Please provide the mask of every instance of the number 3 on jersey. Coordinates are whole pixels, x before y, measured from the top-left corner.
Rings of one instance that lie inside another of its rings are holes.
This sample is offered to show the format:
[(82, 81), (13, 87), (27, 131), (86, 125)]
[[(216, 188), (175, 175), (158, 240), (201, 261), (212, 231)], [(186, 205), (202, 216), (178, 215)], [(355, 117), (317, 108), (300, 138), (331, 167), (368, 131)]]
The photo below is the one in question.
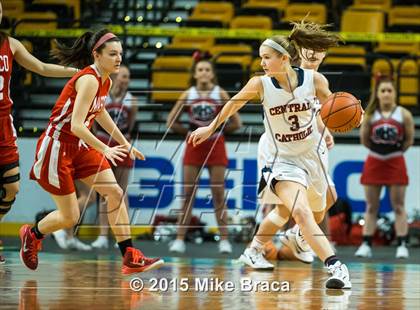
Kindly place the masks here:
[(299, 121), (298, 120), (298, 116), (296, 115), (292, 115), (288, 117), (288, 121), (290, 122), (292, 126), (290, 128), (291, 131), (296, 131), (300, 129)]

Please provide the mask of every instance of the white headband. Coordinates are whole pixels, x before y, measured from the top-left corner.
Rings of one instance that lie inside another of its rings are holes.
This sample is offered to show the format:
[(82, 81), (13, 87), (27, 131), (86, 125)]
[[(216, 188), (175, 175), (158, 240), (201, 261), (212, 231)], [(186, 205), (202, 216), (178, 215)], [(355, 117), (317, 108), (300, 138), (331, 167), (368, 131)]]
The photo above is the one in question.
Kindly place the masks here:
[(265, 45), (270, 47), (274, 49), (282, 54), (283, 54), (291, 58), (291, 57), (285, 48), (284, 49), (281, 45), (274, 41), (270, 39), (266, 39), (261, 45)]

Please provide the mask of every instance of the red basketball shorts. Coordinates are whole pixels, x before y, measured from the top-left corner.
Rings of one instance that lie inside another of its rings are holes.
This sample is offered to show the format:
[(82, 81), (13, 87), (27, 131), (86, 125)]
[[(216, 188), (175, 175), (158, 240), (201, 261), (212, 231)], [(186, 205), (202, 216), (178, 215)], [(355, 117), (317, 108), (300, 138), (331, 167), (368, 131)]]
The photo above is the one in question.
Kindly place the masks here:
[(5, 116), (0, 116), (0, 166), (10, 164), (19, 161), (19, 155), (17, 146), (16, 141), (17, 137), (15, 129), (13, 125), (13, 120), (11, 115)]
[(85, 178), (110, 168), (109, 163), (103, 155), (94, 149), (77, 144), (60, 141), (45, 135), (45, 132), (39, 139), (37, 144), (35, 162), (30, 173), (30, 178), (37, 181), (47, 192), (56, 195), (66, 195), (75, 192), (74, 180)]

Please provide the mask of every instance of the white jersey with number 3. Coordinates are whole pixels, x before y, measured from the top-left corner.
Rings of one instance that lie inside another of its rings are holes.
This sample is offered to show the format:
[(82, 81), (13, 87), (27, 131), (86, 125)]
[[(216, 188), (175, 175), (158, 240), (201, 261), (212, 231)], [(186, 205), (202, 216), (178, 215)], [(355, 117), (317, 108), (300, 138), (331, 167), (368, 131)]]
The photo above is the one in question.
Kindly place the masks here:
[(276, 204), (283, 203), (273, 188), (273, 180), (295, 182), (305, 186), (310, 206), (313, 212), (320, 212), (324, 210), (326, 205), (326, 198), (328, 163), (328, 152), (319, 132), (316, 119), (316, 111), (317, 101), (314, 83), (314, 71), (294, 67), (298, 76), (298, 87), (291, 93), (281, 88), (276, 80), (267, 76), (261, 77), (264, 93), (263, 99), (265, 132), (261, 137), (258, 149), (258, 162), (262, 173), (261, 194), (261, 203)]
[(268, 143), (267, 147), (276, 149), (277, 156), (292, 156), (304, 153), (314, 148), (320, 142), (320, 134), (317, 127), (315, 109), (317, 99), (315, 95), (314, 76), (314, 71), (298, 68), (294, 68), (298, 77), (298, 87), (291, 93), (281, 88), (276, 79), (266, 76), (260, 77), (263, 85), (264, 96), (263, 100), (265, 133)]

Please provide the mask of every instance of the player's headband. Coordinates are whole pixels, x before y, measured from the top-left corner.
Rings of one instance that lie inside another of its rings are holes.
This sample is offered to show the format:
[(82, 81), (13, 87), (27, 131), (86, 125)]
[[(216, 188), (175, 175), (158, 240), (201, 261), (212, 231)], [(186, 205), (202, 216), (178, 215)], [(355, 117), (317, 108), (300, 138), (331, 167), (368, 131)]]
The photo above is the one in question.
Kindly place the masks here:
[(111, 39), (116, 37), (117, 36), (110, 32), (105, 34), (97, 41), (97, 42), (94, 46), (92, 50), (92, 52), (94, 51), (103, 44), (107, 41)]
[(263, 45), (268, 46), (274, 49), (282, 54), (283, 54), (291, 58), (291, 57), (285, 48), (284, 49), (281, 45), (274, 41), (270, 39), (266, 39), (262, 44)]

